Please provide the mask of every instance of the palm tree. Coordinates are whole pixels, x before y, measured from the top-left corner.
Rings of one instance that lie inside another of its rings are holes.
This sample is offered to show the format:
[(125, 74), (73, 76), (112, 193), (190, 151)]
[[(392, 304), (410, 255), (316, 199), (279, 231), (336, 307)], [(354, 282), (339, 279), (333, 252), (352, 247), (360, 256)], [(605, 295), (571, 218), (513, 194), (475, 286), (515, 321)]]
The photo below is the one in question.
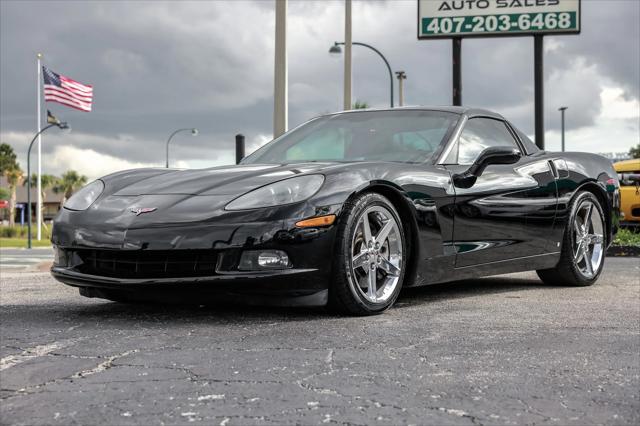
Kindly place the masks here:
[(3, 143), (0, 146), (0, 175), (5, 175), (6, 171), (11, 169), (17, 166), (17, 157), (12, 147), (9, 144)]
[(22, 179), (23, 173), (17, 161), (17, 157), (12, 147), (9, 144), (3, 143), (0, 146), (0, 174), (6, 177), (9, 188), (9, 222), (10, 226), (15, 226), (16, 188)]
[(70, 171), (65, 172), (62, 176), (53, 187), (53, 191), (58, 194), (62, 192), (63, 196), (60, 205), (61, 209), (68, 198), (70, 198), (73, 193), (85, 185), (87, 181), (87, 177), (73, 170), (68, 170)]
[(7, 179), (10, 194), (9, 205), (9, 225), (14, 227), (15, 223), (16, 194), (17, 187), (21, 182), (23, 178), (23, 172), (20, 168), (18, 164), (16, 163), (15, 167), (5, 170), (4, 174)]
[[(46, 199), (46, 191), (51, 188), (52, 188), (57, 184), (58, 180), (56, 176), (45, 174), (41, 175), (41, 189), (42, 211), (39, 213), (42, 214), (43, 212)], [(37, 174), (31, 174), (31, 186), (32, 188), (37, 186)], [(25, 179), (22, 185), (27, 185), (27, 180)]]

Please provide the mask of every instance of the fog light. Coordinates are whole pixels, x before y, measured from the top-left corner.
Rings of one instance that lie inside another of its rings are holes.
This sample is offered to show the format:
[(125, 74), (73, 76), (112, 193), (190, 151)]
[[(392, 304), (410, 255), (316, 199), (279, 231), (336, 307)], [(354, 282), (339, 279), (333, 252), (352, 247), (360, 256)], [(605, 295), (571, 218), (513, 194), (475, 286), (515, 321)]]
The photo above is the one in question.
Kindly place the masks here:
[(53, 264), (56, 266), (60, 266), (65, 267), (67, 266), (67, 257), (65, 251), (61, 249), (56, 246), (53, 246), (54, 256)]
[(252, 251), (244, 251), (241, 256), (238, 267), (238, 269), (246, 271), (255, 270), (284, 269), (290, 267), (290, 264), (288, 256), (284, 251), (278, 250), (254, 250)]

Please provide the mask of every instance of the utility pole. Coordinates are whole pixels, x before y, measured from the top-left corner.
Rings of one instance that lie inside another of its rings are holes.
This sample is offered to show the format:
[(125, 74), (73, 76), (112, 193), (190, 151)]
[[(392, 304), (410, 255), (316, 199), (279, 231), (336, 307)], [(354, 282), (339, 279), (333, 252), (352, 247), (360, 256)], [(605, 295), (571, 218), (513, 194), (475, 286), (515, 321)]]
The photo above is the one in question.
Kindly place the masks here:
[(399, 89), (399, 106), (403, 106), (404, 104), (404, 80), (406, 80), (406, 73), (403, 71), (395, 71), (396, 75), (398, 79)]
[(561, 113), (561, 151), (565, 153), (565, 111), (569, 108), (567, 107), (560, 107), (559, 110)]
[(288, 75), (287, 52), (287, 6), (288, 0), (276, 0), (276, 7), (275, 44), (274, 88), (274, 138), (278, 137), (287, 131), (288, 127)]
[(345, 38), (344, 77), (344, 100), (343, 109), (348, 110), (352, 109), (352, 0), (345, 0)]

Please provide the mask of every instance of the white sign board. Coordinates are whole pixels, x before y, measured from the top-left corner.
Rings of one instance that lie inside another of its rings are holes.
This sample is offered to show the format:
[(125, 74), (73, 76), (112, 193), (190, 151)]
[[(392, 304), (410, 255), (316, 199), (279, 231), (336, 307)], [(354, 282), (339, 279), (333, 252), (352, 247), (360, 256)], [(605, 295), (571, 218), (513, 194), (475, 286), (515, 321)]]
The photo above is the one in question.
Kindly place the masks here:
[(418, 39), (462, 37), (513, 36), (516, 35), (575, 33), (580, 33), (580, 0), (418, 0)]

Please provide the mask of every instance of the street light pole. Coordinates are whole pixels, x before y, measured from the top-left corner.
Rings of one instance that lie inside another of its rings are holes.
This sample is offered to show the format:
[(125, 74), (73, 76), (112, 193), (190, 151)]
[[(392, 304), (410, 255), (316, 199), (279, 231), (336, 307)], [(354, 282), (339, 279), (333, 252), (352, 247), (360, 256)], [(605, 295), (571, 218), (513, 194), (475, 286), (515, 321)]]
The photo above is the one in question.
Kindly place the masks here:
[(561, 107), (558, 109), (561, 113), (561, 151), (565, 153), (565, 111), (569, 108), (567, 107)]
[(196, 128), (184, 128), (182, 129), (178, 129), (173, 132), (169, 137), (166, 143), (166, 168), (169, 168), (169, 144), (172, 138), (178, 133), (184, 131), (191, 131), (193, 137), (198, 135), (198, 129)]
[(400, 107), (404, 105), (404, 80), (406, 80), (406, 73), (403, 71), (396, 71), (396, 75), (398, 80), (399, 90), (399, 99), (398, 103)]
[[(379, 55), (384, 62), (388, 70), (390, 81), (390, 107), (393, 108), (394, 106), (394, 86), (393, 73), (389, 63), (383, 54), (379, 50), (372, 46), (364, 43), (358, 42), (352, 42), (352, 45), (356, 45), (366, 47), (372, 50)], [(334, 45), (330, 48), (329, 53), (333, 53), (337, 54), (341, 53), (340, 45), (345, 45), (345, 42), (335, 42)]]
[(56, 126), (61, 129), (68, 129), (69, 127), (66, 122), (61, 122), (49, 113), (48, 114), (48, 122), (51, 123), (36, 133), (29, 145), (27, 157), (27, 199), (28, 221), (28, 248), (32, 249), (32, 239), (31, 222), (32, 218), (31, 197), (31, 171), (30, 156), (33, 145), (36, 140), (38, 140), (40, 135), (50, 128)]

